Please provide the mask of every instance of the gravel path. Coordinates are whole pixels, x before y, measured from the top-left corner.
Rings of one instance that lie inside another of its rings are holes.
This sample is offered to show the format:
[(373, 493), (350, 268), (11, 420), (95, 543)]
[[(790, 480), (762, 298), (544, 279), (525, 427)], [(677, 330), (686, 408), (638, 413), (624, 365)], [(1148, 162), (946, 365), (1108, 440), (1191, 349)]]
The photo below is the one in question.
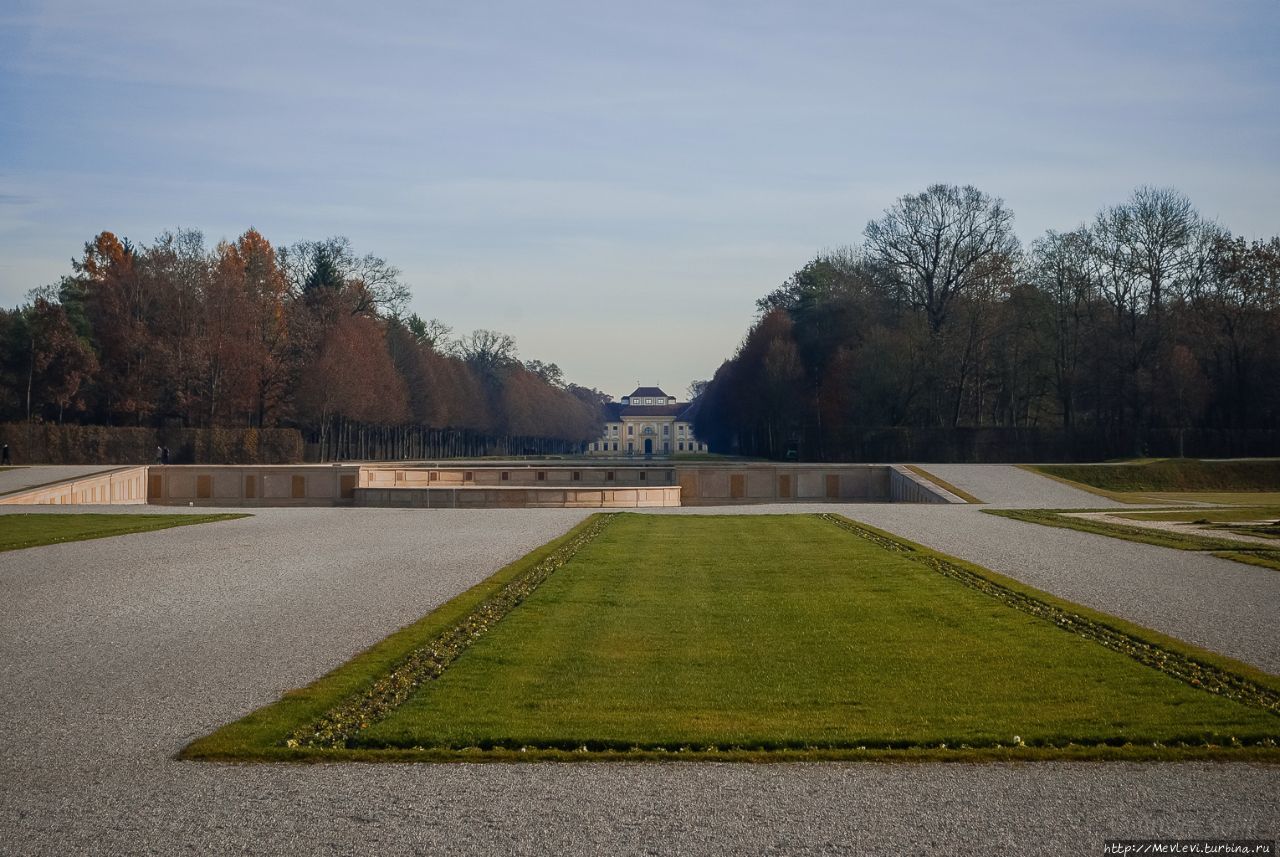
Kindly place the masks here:
[(1084, 491), (1012, 465), (948, 464), (920, 464), (920, 468), (968, 492), (989, 505), (1028, 508), (1101, 508), (1122, 505), (1101, 496)]
[[(1275, 836), (1280, 829), (1280, 766), (1224, 764), (821, 765), (384, 765), (280, 766), (179, 763), (171, 756), (189, 740), (301, 685), (578, 521), (586, 514), (575, 510), (433, 511), (338, 509), (265, 509), (248, 519), (0, 554), (0, 853), (607, 853), (969, 853), (1051, 848), (1067, 853), (1100, 853), (1104, 837)], [(979, 514), (974, 507), (826, 506), (925, 541), (974, 533), (956, 552), (981, 549), (983, 526), (1032, 527)], [(1011, 556), (1035, 544), (1038, 574), (1047, 574), (1057, 535), (1087, 539), (1086, 534), (1040, 528), (1009, 531)], [(1074, 561), (1059, 583), (1089, 575)]]

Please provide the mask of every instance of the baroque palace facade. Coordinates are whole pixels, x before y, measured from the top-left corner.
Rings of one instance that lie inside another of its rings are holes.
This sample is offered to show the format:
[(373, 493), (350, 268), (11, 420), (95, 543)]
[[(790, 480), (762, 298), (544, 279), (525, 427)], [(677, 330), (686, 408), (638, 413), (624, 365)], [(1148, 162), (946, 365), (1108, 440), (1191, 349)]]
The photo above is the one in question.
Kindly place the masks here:
[(646, 456), (706, 452), (706, 445), (698, 441), (693, 433), (692, 416), (694, 405), (690, 403), (680, 403), (657, 387), (640, 387), (618, 402), (606, 404), (606, 421), (601, 439), (588, 444), (587, 453), (593, 455)]

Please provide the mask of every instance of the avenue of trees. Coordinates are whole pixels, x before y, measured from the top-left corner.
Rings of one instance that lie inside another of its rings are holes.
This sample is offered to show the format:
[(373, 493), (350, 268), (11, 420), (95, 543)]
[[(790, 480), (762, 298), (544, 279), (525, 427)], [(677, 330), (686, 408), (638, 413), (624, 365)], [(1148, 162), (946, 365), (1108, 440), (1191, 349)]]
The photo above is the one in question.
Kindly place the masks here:
[(92, 240), (60, 284), (34, 291), (25, 306), (0, 312), (0, 420), (154, 427), (298, 427), (324, 458), (505, 454), (572, 450), (599, 433), (602, 393), (566, 383), (556, 364), (520, 361), (512, 338), (486, 329), (453, 339), (448, 326), (403, 313), (409, 295), (398, 270), (377, 256), (357, 254), (346, 239), (336, 238), (276, 248), (254, 229), (208, 250), (199, 231), (164, 233), (150, 246), (136, 245), (105, 231)]
[(861, 446), (877, 429), (940, 435), (978, 429), (1053, 431), (1068, 455), (1180, 454), (1184, 436), (1218, 437), (1215, 454), (1227, 454), (1242, 437), (1278, 437), (1280, 416), (1280, 238), (1248, 242), (1198, 214), (1188, 199), (1173, 189), (1144, 187), (1071, 232), (1048, 232), (1024, 249), (1012, 232), (1012, 214), (1002, 201), (971, 187), (938, 185), (902, 198), (865, 228), (860, 246), (819, 255), (758, 302), (759, 317), (734, 356), (722, 365), (702, 396), (695, 430), (714, 450), (780, 458), (843, 459), (874, 455)]

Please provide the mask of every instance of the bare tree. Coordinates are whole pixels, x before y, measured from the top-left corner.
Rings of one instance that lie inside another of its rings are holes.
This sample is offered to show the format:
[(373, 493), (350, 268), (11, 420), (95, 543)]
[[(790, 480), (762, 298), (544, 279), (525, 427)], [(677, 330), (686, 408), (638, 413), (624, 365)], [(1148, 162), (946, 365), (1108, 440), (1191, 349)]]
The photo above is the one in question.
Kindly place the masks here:
[(336, 236), (320, 241), (301, 241), (278, 251), (279, 265), (284, 272), (295, 295), (305, 295), (329, 290), (342, 293), (348, 300), (352, 314), (402, 314), (410, 296), (410, 290), (400, 279), (400, 270), (374, 254), (356, 255), (349, 239), (343, 236)]
[(1093, 281), (1089, 275), (1091, 246), (1089, 232), (1083, 228), (1062, 234), (1051, 230), (1032, 244), (1028, 272), (1032, 284), (1049, 298), (1053, 309), (1053, 325), (1052, 330), (1054, 383), (1065, 427), (1071, 427), (1075, 416), (1075, 402), (1079, 380), (1084, 335), (1092, 315)]
[(1202, 240), (1202, 233), (1214, 231), (1198, 214), (1187, 197), (1175, 189), (1142, 186), (1123, 204), (1105, 209), (1098, 215), (1094, 230), (1101, 244), (1112, 249), (1111, 258), (1141, 291), (1136, 297), (1143, 302), (1148, 313), (1159, 314), (1174, 292), (1184, 286), (1196, 268), (1197, 252), (1210, 242)]
[(478, 329), (452, 343), (452, 352), (466, 362), (485, 377), (493, 377), (502, 369), (518, 361), (516, 343), (511, 336), (497, 331), (485, 329)]
[(564, 388), (566, 383), (563, 372), (555, 362), (546, 362), (539, 360), (529, 360), (524, 363), (525, 368), (553, 387)]
[(988, 196), (971, 186), (959, 187), (937, 183), (920, 194), (901, 197), (879, 220), (869, 222), (864, 231), (869, 258), (889, 284), (899, 291), (912, 306), (924, 312), (931, 331), (936, 334), (943, 325), (954, 300), (972, 286), (984, 261), (994, 256), (1016, 257), (1020, 245), (1012, 231), (1013, 214), (1000, 199)]

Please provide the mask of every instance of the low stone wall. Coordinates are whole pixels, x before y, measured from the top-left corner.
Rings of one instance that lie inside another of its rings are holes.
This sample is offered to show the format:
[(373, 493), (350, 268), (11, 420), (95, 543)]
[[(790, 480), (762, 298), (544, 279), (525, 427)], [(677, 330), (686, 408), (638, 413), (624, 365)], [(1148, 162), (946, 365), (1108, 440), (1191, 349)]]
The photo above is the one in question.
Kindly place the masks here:
[(745, 464), (735, 465), (679, 466), (677, 470), (685, 505), (713, 505), (772, 502), (804, 502), (827, 501), (862, 502), (888, 501), (890, 497), (889, 468), (883, 465), (809, 465), (787, 464)]
[(589, 486), (601, 488), (671, 486), (678, 484), (675, 468), (668, 466), (642, 466), (562, 465), (492, 464), (486, 462), (434, 465), (364, 466), (361, 470), (360, 488), (423, 488), (488, 486), (505, 488), (522, 486), (535, 487), (562, 486), (572, 488)]
[(390, 487), (386, 488), (360, 488), (355, 490), (355, 505), (367, 507), (420, 508), (641, 508), (681, 506), (680, 488), (676, 486), (649, 488), (626, 487), (608, 488), (537, 487), (531, 485), (506, 487), (492, 486), (417, 488)]
[(45, 486), (39, 486), (5, 495), (0, 498), (0, 505), (130, 505), (147, 503), (147, 467), (130, 467), (98, 473)]
[(894, 465), (889, 468), (890, 499), (894, 502), (909, 503), (967, 503), (967, 501), (906, 468), (900, 465)]
[[(129, 469), (133, 482), (112, 488), (100, 475), (44, 488), (42, 494), (8, 495), (3, 502), (113, 503), (146, 502), (158, 505), (250, 507), (271, 506), (378, 506), (423, 508), (536, 507), (619, 508), (805, 502), (881, 502), (944, 503), (964, 501), (903, 467), (884, 465), (718, 464), (614, 465), (529, 465), (512, 463), (466, 462), (441, 465), (157, 465)], [(29, 495), (42, 499), (18, 500)]]
[(902, 468), (888, 465), (843, 464), (727, 463), (612, 464), (593, 462), (587, 464), (451, 463), (363, 467), (360, 487), (389, 489), (494, 486), (569, 487), (680, 486), (682, 505), (716, 505), (773, 502), (964, 502), (944, 490)]
[(196, 466), (175, 465), (157, 466), (148, 467), (146, 499), (152, 504), (167, 505), (253, 507), (258, 506), (335, 506), (352, 504), (360, 481), (360, 465)]

